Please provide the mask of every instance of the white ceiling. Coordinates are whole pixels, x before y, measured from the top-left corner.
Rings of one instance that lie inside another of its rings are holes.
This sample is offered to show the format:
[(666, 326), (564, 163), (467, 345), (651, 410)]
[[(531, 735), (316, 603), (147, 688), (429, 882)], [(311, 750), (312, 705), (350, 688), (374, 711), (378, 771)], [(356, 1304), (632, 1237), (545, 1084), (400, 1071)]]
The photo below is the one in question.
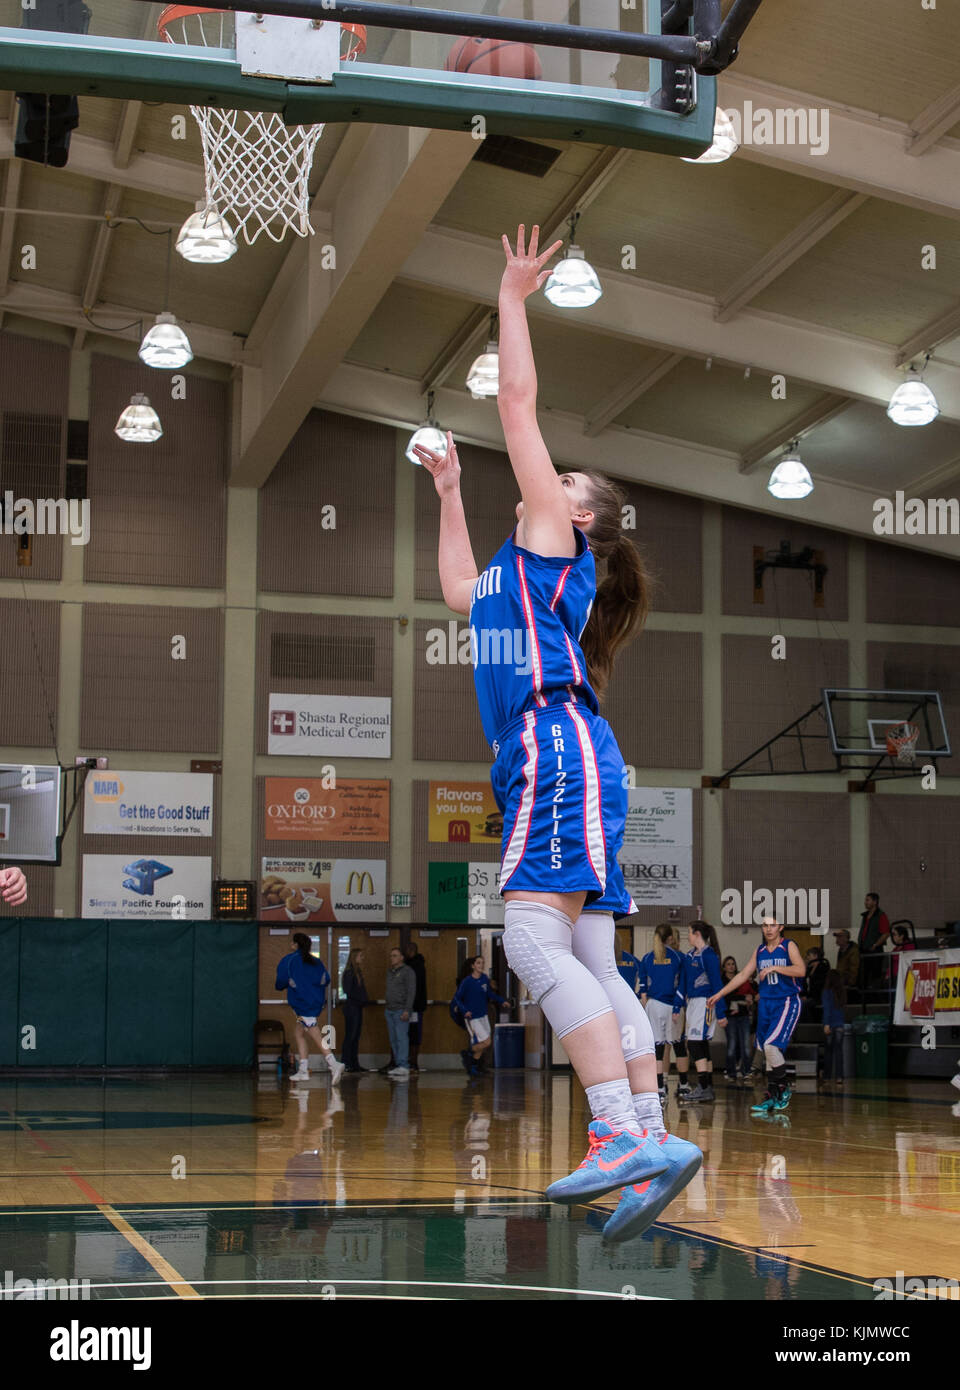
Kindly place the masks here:
[[(949, 3), (929, 12), (900, 0), (807, 0), (800, 6), (766, 0), (719, 90), (724, 107), (827, 107), (830, 118), (830, 150), (819, 156), (802, 147), (746, 147), (726, 165), (698, 168), (664, 156), (549, 141), (560, 155), (544, 179), (475, 162), (470, 136), (384, 127), (328, 126), (318, 146), (312, 183), (315, 238), (246, 246), (225, 266), (202, 268), (174, 259), (171, 306), (188, 328), (201, 369), (232, 371), (239, 396), (234, 482), (257, 485), (267, 476), (309, 407), (321, 403), (407, 422), (423, 417), (423, 391), (435, 388), (444, 423), (488, 444), (501, 443), (495, 405), (471, 402), (464, 385), (465, 368), (484, 342), (499, 280), (500, 233), (539, 219), (552, 234), (575, 206), (583, 211), (579, 236), (606, 289), (592, 310), (559, 312), (540, 299), (529, 306), (546, 432), (560, 462), (596, 462), (645, 482), (769, 510), (782, 509), (765, 491), (766, 473), (783, 445), (797, 432), (818, 487), (796, 514), (868, 533), (873, 492), (943, 490), (960, 480), (960, 17)], [(202, 190), (199, 138), (190, 119), (185, 142), (171, 139), (173, 108), (84, 98), (67, 170), (51, 170), (13, 160), (13, 98), (0, 98), (0, 175), (5, 185), (0, 226), (0, 320), (9, 330), (58, 333), (75, 346), (127, 351), (136, 333), (109, 335), (90, 324), (120, 325), (163, 308), (165, 242), (134, 227), (30, 214), (32, 210), (135, 216), (151, 224), (179, 225)], [(944, 412), (934, 427), (900, 430), (884, 414), (902, 364), (932, 351), (927, 377)], [(139, 36), (160, 8), (97, 0), (97, 31)], [(921, 547), (960, 555), (957, 538), (916, 538)], [(28, 241), (38, 247), (37, 270), (21, 270), (19, 248)], [(19, 24), (18, 0), (0, 0), (0, 24)], [(322, 265), (322, 246), (336, 246), (336, 269)], [(786, 377), (786, 400), (773, 398), (772, 378)], [(921, 255), (936, 248), (936, 270), (923, 269)], [(634, 248), (636, 270), (623, 269), (624, 247)]]

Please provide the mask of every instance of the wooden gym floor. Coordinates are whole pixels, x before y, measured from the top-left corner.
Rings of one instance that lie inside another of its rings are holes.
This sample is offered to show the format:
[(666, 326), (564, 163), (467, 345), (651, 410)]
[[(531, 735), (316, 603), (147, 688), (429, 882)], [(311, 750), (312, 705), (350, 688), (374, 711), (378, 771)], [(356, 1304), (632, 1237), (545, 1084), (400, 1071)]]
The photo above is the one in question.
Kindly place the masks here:
[(719, 1077), (715, 1105), (666, 1111), (670, 1129), (697, 1142), (706, 1153), (703, 1171), (644, 1237), (610, 1250), (601, 1244), (600, 1227), (609, 1202), (569, 1209), (542, 1203), (543, 1187), (583, 1158), (586, 1115), (581, 1091), (568, 1073), (499, 1072), (475, 1081), (451, 1072), (427, 1072), (405, 1084), (370, 1075), (345, 1078), (337, 1095), (323, 1074), (298, 1087), (269, 1074), (236, 1076), (0, 1079), (0, 1289), (18, 1278), (88, 1279), (90, 1298), (609, 1298), (874, 1301), (876, 1278), (960, 1278), (960, 1097), (945, 1081), (849, 1081), (844, 1095), (795, 1094), (788, 1117), (753, 1118), (752, 1091), (727, 1090)]

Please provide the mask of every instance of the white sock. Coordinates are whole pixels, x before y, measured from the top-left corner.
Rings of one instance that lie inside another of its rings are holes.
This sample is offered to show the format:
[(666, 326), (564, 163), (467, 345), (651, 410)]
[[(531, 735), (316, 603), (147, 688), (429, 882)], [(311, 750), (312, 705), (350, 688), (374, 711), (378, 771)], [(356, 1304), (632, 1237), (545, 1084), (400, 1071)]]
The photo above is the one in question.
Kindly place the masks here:
[(593, 1119), (603, 1120), (617, 1131), (626, 1129), (638, 1134), (643, 1127), (637, 1124), (628, 1080), (624, 1079), (598, 1084), (584, 1088)]
[(662, 1109), (657, 1092), (633, 1094), (632, 1101), (636, 1120), (642, 1127), (648, 1130), (652, 1138), (657, 1141), (661, 1140), (666, 1133), (662, 1113)]
[(334, 1053), (332, 1051), (325, 1054), (326, 1063), (330, 1071), (336, 1070), (338, 1063)]

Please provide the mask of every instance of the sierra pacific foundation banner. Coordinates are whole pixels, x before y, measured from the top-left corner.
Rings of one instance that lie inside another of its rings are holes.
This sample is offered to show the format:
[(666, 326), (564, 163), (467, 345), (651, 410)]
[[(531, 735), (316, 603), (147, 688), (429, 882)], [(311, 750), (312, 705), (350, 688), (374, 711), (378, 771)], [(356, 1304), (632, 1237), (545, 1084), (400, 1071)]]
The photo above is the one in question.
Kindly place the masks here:
[(374, 779), (337, 779), (335, 787), (325, 786), (326, 778), (265, 778), (264, 836), (269, 840), (354, 841), (384, 843), (390, 839), (390, 781)]
[(315, 923), (382, 922), (386, 920), (386, 860), (320, 859), (265, 857), (262, 862), (258, 917), (263, 924), (290, 929)]
[(431, 781), (429, 785), (429, 821), (428, 838), (431, 843), (500, 843), (504, 820), (496, 802), (489, 782)]

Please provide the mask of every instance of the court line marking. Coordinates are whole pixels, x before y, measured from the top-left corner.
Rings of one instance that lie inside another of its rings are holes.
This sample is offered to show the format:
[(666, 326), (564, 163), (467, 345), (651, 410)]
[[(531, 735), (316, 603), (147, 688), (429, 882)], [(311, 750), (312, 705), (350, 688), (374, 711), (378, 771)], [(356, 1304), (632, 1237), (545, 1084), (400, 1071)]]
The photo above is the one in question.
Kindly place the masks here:
[[(194, 1280), (201, 1287), (249, 1287), (346, 1285), (359, 1287), (452, 1288), (474, 1288), (539, 1293), (565, 1293), (579, 1295), (585, 1294), (622, 1301), (674, 1301), (659, 1296), (632, 1294), (626, 1300), (622, 1292), (617, 1292), (549, 1286), (460, 1281), (427, 1281), (408, 1279), (393, 1280), (375, 1279), (351, 1279), (330, 1276), (322, 1278), (287, 1279), (270, 1279)], [(145, 1288), (158, 1286), (161, 1281), (125, 1281), (90, 1285), (91, 1289)]]
[[(143, 1237), (70, 1165), (61, 1165), (61, 1169), (88, 1200), (115, 1228), (171, 1287), (177, 1286), (177, 1295), (182, 1298), (203, 1298), (193, 1287), (180, 1277), (179, 1272)], [(18, 1118), (14, 1112), (7, 1109), (7, 1113), (39, 1148), (50, 1151), (50, 1147), (32, 1131), (28, 1123)]]

